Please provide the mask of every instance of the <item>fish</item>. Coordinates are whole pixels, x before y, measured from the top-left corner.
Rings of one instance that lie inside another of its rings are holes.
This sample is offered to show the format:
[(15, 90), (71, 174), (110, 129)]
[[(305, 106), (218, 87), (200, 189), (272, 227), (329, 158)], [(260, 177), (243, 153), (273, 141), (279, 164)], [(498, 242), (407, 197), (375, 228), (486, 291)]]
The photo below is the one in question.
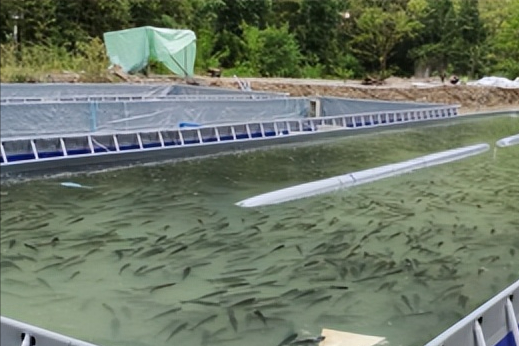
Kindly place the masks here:
[(37, 280), (46, 287), (50, 289), (52, 289), (52, 288), (47, 281), (43, 279), (38, 277)]
[(142, 246), (134, 250), (133, 251), (131, 254), (131, 256), (132, 256), (138, 253), (144, 249), (144, 246), (143, 248)]
[(229, 308), (227, 311), (230, 323), (236, 333), (238, 330), (238, 323), (233, 310)]
[(77, 271), (73, 273), (69, 278), (69, 280), (71, 280), (75, 277), (80, 274), (80, 271)]
[(107, 304), (106, 303), (102, 303), (102, 306), (109, 312), (114, 316), (116, 315), (114, 309)]
[(176, 285), (176, 283), (172, 282), (173, 283), (168, 283), (152, 287), (150, 290), (150, 293), (152, 293), (157, 290), (164, 288), (170, 287)]
[(57, 262), (59, 263), (53, 263), (40, 268), (34, 271), (35, 273), (40, 272), (47, 269), (54, 267), (60, 266), (61, 264), (61, 262)]
[(249, 305), (255, 302), (256, 302), (256, 298), (248, 298), (231, 305), (231, 307), (241, 306), (245, 305)]
[(26, 243), (23, 244), (23, 245), (28, 248), (37, 252), (38, 252), (38, 249), (33, 245)]
[(208, 306), (220, 306), (220, 303), (214, 302), (206, 301), (195, 299), (196, 300), (182, 301), (182, 303), (189, 304), (194, 304)]
[(183, 308), (179, 307), (174, 307), (176, 308), (173, 308), (164, 312), (158, 314), (150, 318), (150, 320), (156, 319), (179, 311)]
[(466, 307), (466, 305), (469, 299), (470, 298), (465, 295), (460, 295), (458, 298), (458, 303), (464, 310)]
[(145, 252), (140, 255), (140, 258), (150, 257), (161, 253), (165, 251), (163, 248), (159, 247), (157, 248), (153, 248)]
[(84, 220), (84, 217), (79, 217), (67, 223), (66, 225), (70, 225), (80, 222)]
[(300, 293), (300, 294), (293, 298), (294, 299), (299, 299), (308, 295), (310, 295), (316, 292), (318, 292), (314, 289), (310, 289), (306, 290)]
[(182, 280), (185, 280), (189, 275), (191, 271), (191, 267), (187, 266), (189, 267), (186, 267), (183, 271), (183, 275)]
[(111, 320), (110, 324), (113, 336), (116, 337), (119, 333), (121, 325), (120, 321), (115, 315)]
[(209, 298), (214, 296), (224, 294), (228, 292), (227, 290), (220, 290), (201, 296), (194, 300), (200, 300), (205, 298)]
[(180, 325), (174, 330), (173, 330), (169, 336), (166, 340), (167, 341), (168, 341), (175, 335), (186, 328), (188, 326), (188, 322), (186, 322)]
[(155, 244), (156, 244), (167, 238), (167, 235), (163, 235), (158, 238), (157, 239), (155, 242)]
[(132, 318), (132, 314), (130, 309), (128, 307), (124, 306), (121, 309), (121, 310), (126, 317), (130, 319)]
[(121, 267), (119, 271), (119, 275), (121, 275), (122, 272), (132, 264), (129, 263), (124, 264), (122, 267)]
[(332, 295), (326, 295), (328, 296), (324, 296), (317, 299), (308, 305), (307, 308), (308, 308), (322, 302), (330, 300), (332, 297)]
[(216, 319), (218, 315), (216, 313), (205, 318), (199, 322), (191, 328), (190, 327), (190, 331), (192, 331), (199, 327), (200, 326), (210, 322)]
[(317, 337), (313, 337), (296, 340), (291, 342), (290, 345), (314, 345), (319, 343), (325, 339), (325, 336), (319, 336)]
[(92, 249), (86, 253), (83, 257), (86, 257), (100, 250), (100, 248), (94, 248)]
[(260, 310), (256, 309), (253, 311), (254, 315), (255, 315), (262, 321), (265, 326), (267, 326), (267, 321), (265, 317)]
[(175, 250), (170, 253), (169, 255), (172, 255), (184, 250), (185, 250), (189, 247), (186, 245), (182, 245), (182, 246)]
[(60, 185), (65, 187), (76, 188), (92, 189), (93, 188), (89, 186), (85, 186), (78, 183), (70, 182), (61, 182)]
[(72, 262), (70, 262), (65, 265), (62, 264), (61, 268), (59, 269), (64, 269), (78, 264), (82, 263), (86, 261), (85, 259), (79, 259), (79, 260)]
[(20, 271), (22, 271), (22, 269), (15, 263), (11, 261), (7, 260), (4, 260), (0, 262), (0, 267), (3, 271), (4, 270), (7, 268), (14, 268)]
[(286, 245), (282, 244), (276, 247), (272, 250), (271, 249), (271, 253), (280, 249), (284, 248), (285, 246)]
[(159, 265), (140, 272), (140, 275), (144, 275), (154, 271), (159, 270), (165, 267), (166, 265), (162, 264), (164, 265)]
[(144, 265), (140, 267), (134, 272), (134, 275), (139, 275), (141, 271), (142, 271), (148, 267), (148, 265)]
[(410, 303), (410, 302), (406, 295), (401, 295), (401, 298), (405, 304), (409, 309), (412, 312), (414, 312), (414, 309)]
[(290, 344), (293, 341), (298, 337), (298, 334), (296, 333), (292, 333), (294, 334), (291, 334), (281, 341), (277, 346), (282, 346)]
[(120, 261), (123, 257), (124, 252), (134, 251), (134, 249), (118, 249), (120, 250), (115, 250), (114, 252), (117, 256)]

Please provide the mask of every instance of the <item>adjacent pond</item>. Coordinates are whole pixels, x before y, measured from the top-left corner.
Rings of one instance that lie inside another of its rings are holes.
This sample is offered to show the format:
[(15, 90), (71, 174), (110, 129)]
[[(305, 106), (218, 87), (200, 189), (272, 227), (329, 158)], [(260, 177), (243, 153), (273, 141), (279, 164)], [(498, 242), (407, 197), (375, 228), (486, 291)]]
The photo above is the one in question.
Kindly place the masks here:
[[(275, 149), (64, 178), (32, 181), (2, 186), (1, 217), (1, 315), (104, 346), (129, 345), (224, 345), (277, 346), (290, 335), (317, 336), (326, 328), (387, 337), (391, 345), (414, 346), (424, 344), (519, 277), (519, 146), (500, 149), (465, 160), (330, 194), (258, 209), (244, 209), (234, 206), (237, 201), (280, 188), (404, 160), (438, 151), (479, 143), (493, 144), (500, 138), (519, 133), (519, 117), (504, 116), (475, 119), (469, 122), (355, 137)], [(59, 183), (70, 180), (91, 188), (66, 188)]]

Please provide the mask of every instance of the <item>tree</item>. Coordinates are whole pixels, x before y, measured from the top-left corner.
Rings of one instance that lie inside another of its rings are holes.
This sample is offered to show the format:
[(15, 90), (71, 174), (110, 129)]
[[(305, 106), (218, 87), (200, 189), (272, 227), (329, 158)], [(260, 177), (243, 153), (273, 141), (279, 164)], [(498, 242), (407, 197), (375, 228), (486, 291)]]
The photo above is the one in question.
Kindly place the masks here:
[(17, 25), (18, 31), (18, 38), (22, 43), (41, 42), (47, 41), (57, 33), (55, 14), (56, 10), (56, 3), (52, 0), (4, 0), (0, 2), (1, 10), (1, 27), (3, 32), (2, 39), (3, 43), (9, 39), (7, 38), (12, 36), (15, 24)]
[(338, 28), (341, 22), (340, 12), (343, 8), (343, 1), (337, 0), (322, 0), (318, 1), (312, 0), (302, 0), (301, 3), (297, 31), (297, 36), (302, 52), (309, 64), (318, 63), (323, 64), (327, 69), (329, 73), (332, 70), (331, 66), (337, 61), (339, 43), (337, 39), (338, 37)]
[(460, 3), (457, 26), (460, 32), (460, 43), (458, 46), (456, 51), (459, 57), (456, 62), (456, 68), (463, 73), (467, 73), (471, 76), (476, 76), (479, 71), (483, 68), (483, 62), (484, 64), (482, 53), (483, 47), (486, 37), (486, 31), (479, 15), (478, 0), (461, 0)]
[(496, 34), (489, 43), (493, 50), (494, 58), (497, 63), (494, 68), (494, 72), (508, 77), (512, 79), (519, 77), (519, 1), (509, 1), (507, 8), (506, 15), (499, 25)]
[(388, 60), (395, 52), (395, 47), (405, 39), (415, 37), (423, 27), (423, 24), (418, 20), (423, 14), (425, 7), (419, 0), (415, 1), (400, 0), (395, 2), (378, 2), (371, 0), (357, 0), (351, 10), (351, 23), (349, 31), (352, 42), (354, 52), (366, 60), (377, 63), (381, 76), (386, 74)]
[(442, 71), (446, 70), (455, 53), (455, 44), (459, 37), (459, 31), (457, 25), (457, 16), (453, 4), (451, 0), (428, 0), (426, 12), (428, 14), (422, 18), (422, 23), (424, 29), (418, 40), (418, 46), (411, 51), (411, 57), (420, 61), (426, 65)]
[[(217, 33), (214, 53), (221, 55), (221, 62), (224, 67), (230, 67), (242, 59), (245, 49), (241, 43), (243, 33), (242, 28), (243, 23), (249, 24), (257, 27), (261, 29), (266, 27), (268, 17), (270, 12), (271, 4), (271, 0), (257, 0), (253, 1), (245, 0), (212, 0), (212, 7), (217, 18), (214, 29)], [(221, 53), (226, 51), (226, 54)]]

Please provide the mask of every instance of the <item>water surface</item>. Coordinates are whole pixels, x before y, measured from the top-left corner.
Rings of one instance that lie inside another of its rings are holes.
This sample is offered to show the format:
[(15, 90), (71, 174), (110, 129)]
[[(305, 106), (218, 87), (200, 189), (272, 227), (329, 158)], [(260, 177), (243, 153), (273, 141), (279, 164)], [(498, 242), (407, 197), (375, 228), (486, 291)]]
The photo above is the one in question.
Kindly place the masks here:
[[(424, 344), (519, 277), (519, 146), (492, 151), (469, 159), (334, 193), (263, 208), (245, 209), (234, 206), (237, 201), (279, 188), (400, 161), (447, 149), (479, 143), (493, 143), (500, 138), (519, 133), (519, 118), (493, 117), (458, 124), (363, 136), (289, 147), (87, 175), (27, 182), (2, 187), (1, 230), (1, 298), (3, 315), (101, 345), (277, 345), (289, 335), (316, 336), (325, 328), (387, 337), (392, 345), (413, 346)], [(65, 188), (60, 183), (71, 180), (93, 189)]]

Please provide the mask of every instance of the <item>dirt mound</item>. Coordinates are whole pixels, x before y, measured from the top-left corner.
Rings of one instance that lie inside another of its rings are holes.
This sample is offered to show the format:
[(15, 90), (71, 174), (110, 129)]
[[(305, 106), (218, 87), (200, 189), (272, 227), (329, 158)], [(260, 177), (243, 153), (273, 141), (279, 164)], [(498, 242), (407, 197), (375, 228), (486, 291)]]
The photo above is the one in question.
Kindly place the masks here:
[[(288, 93), (292, 96), (335, 96), (364, 99), (375, 99), (393, 101), (403, 101), (460, 104), (460, 114), (497, 110), (519, 110), (519, 89), (511, 89), (495, 87), (442, 84), (440, 80), (435, 78), (423, 79), (408, 79), (392, 77), (385, 80), (383, 85), (371, 86), (362, 85), (361, 81), (353, 80), (290, 79), (286, 78), (245, 78), (254, 91), (264, 91)], [(48, 75), (42, 82), (122, 82), (142, 84), (157, 83), (185, 83), (184, 79), (170, 75), (166, 76), (121, 75), (120, 71), (111, 71), (107, 74), (103, 74), (103, 78), (96, 76), (92, 81), (81, 75), (70, 73), (64, 73), (53, 75)], [(236, 78), (213, 78), (202, 76), (197, 76), (188, 84), (198, 84), (204, 86), (213, 86), (240, 89)]]
[[(494, 87), (488, 87), (431, 83), (393, 79), (388, 81), (382, 86), (363, 86), (357, 81), (342, 81), (271, 79), (252, 78), (247, 80), (254, 91), (264, 91), (288, 93), (292, 96), (309, 96), (322, 95), (366, 99), (374, 99), (394, 101), (406, 101), (457, 104), (461, 105), (460, 112), (465, 113), (497, 109), (519, 109), (519, 89), (509, 89)], [(220, 78), (218, 79), (206, 79), (204, 84), (230, 88), (238, 88), (237, 80), (228, 78)]]

